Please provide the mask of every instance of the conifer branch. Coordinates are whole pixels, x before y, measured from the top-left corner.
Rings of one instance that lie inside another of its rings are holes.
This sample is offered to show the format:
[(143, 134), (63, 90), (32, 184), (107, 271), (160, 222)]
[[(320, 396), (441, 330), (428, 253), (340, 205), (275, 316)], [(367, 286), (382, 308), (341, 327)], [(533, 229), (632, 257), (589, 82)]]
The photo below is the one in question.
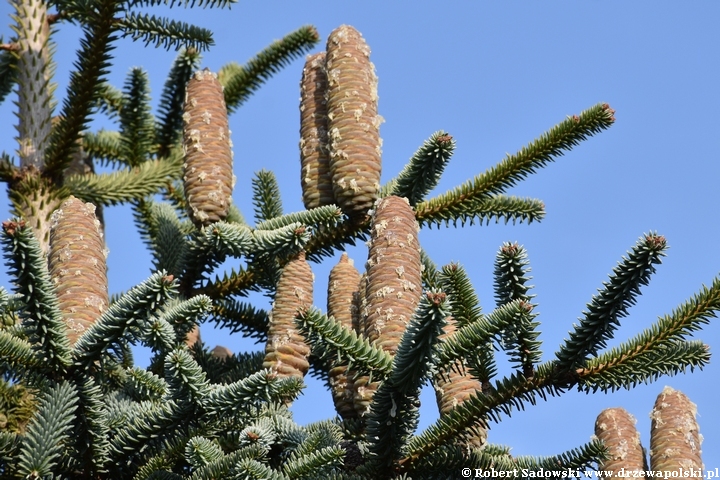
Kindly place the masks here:
[(333, 229), (320, 229), (315, 232), (305, 247), (309, 261), (319, 262), (322, 258), (334, 256), (337, 250), (344, 250), (345, 245), (349, 245), (354, 246), (358, 240), (363, 242), (367, 239), (369, 224), (369, 220), (365, 222), (358, 222), (343, 218)]
[(464, 268), (460, 264), (453, 263), (443, 267), (439, 277), (439, 283), (443, 291), (449, 295), (448, 300), (451, 312), (459, 328), (471, 324), (483, 319), (482, 310), (480, 303), (472, 284)]
[(113, 205), (120, 204), (155, 194), (162, 188), (166, 186), (169, 179), (179, 176), (180, 166), (173, 159), (148, 161), (137, 167), (107, 174), (74, 175), (66, 179), (64, 186), (68, 189), (71, 194), (85, 201), (100, 205)]
[(120, 112), (120, 150), (122, 161), (131, 167), (137, 167), (148, 160), (154, 139), (154, 118), (150, 111), (150, 100), (147, 74), (142, 69), (133, 68), (130, 72), (126, 81), (123, 97), (124, 106)]
[(359, 375), (371, 373), (375, 376), (383, 378), (391, 372), (393, 358), (390, 354), (370, 343), (367, 338), (358, 336), (356, 332), (321, 314), (319, 310), (313, 308), (300, 313), (296, 319), (296, 323), (308, 342), (313, 348), (313, 352), (327, 362), (339, 362), (357, 370)]
[(124, 163), (121, 144), (122, 140), (120, 133), (115, 131), (100, 130), (96, 133), (88, 132), (83, 133), (82, 140), (82, 145), (83, 151), (91, 161), (97, 161), (102, 165), (107, 165), (110, 163)]
[(655, 265), (660, 263), (667, 245), (664, 237), (651, 233), (641, 238), (629, 253), (627, 258), (623, 257), (621, 262), (614, 269), (609, 281), (603, 283), (603, 287), (587, 306), (588, 310), (565, 342), (556, 354), (558, 361), (555, 368), (565, 370), (580, 367), (592, 356), (605, 347), (608, 340), (612, 338), (615, 330), (619, 324), (619, 319), (627, 315), (627, 309), (635, 303), (636, 297), (640, 295), (640, 286), (647, 285), (649, 278), (655, 271)]
[[(11, 93), (17, 81), (17, 72), (16, 70), (17, 58), (10, 49), (5, 50), (0, 50), (0, 104), (4, 101), (7, 95)], [(0, 37), (0, 43), (2, 40)]]
[(165, 377), (169, 387), (170, 395), (174, 398), (180, 398), (191, 401), (196, 404), (200, 404), (212, 389), (207, 381), (205, 373), (185, 348), (177, 348), (165, 357)]
[(434, 189), (439, 180), (456, 147), (456, 143), (452, 136), (443, 131), (438, 131), (433, 134), (418, 150), (411, 158), (409, 162), (398, 175), (381, 188), (380, 196), (383, 197), (391, 195), (408, 198), (410, 205), (414, 206), (422, 201), (428, 193)]
[(593, 360), (588, 367), (579, 370), (579, 388), (587, 392), (600, 390), (604, 392), (613, 391), (623, 388), (627, 389), (634, 388), (637, 384), (654, 382), (663, 375), (672, 376), (685, 372), (688, 367), (692, 371), (696, 368), (702, 368), (708, 365), (710, 358), (709, 347), (700, 341), (672, 341), (658, 345), (653, 348), (643, 348), (641, 352), (634, 351), (622, 354), (619, 349), (611, 353), (622, 355), (619, 360), (616, 356), (604, 355)]
[(0, 181), (9, 182), (13, 181), (16, 177), (20, 175), (19, 169), (15, 166), (14, 162), (10, 156), (4, 152), (0, 152)]
[(111, 118), (114, 118), (120, 115), (125, 105), (124, 100), (123, 93), (112, 85), (105, 81), (100, 81), (98, 87), (98, 91), (96, 103), (99, 112), (104, 113)]
[(320, 38), (316, 29), (311, 26), (304, 26), (272, 44), (242, 66), (232, 62), (222, 67), (219, 73), (219, 81), (224, 87), (225, 100), (229, 113), (233, 113), (239, 107), (267, 80), (293, 61), (306, 53), (318, 43)]
[(193, 229), (192, 224), (187, 221), (183, 224), (179, 219), (175, 210), (168, 204), (142, 201), (134, 205), (136, 223), (140, 228), (141, 236), (145, 238), (147, 244), (155, 252), (153, 263), (155, 270), (164, 270), (175, 276), (180, 277), (184, 271), (189, 247), (188, 235)]
[(193, 8), (196, 6), (204, 8), (230, 8), (231, 5), (237, 3), (237, 0), (131, 0), (127, 3), (129, 7), (144, 6), (150, 7), (155, 6), (165, 5), (171, 8), (177, 6), (181, 6), (185, 8)]
[(201, 58), (200, 52), (193, 48), (185, 48), (179, 53), (172, 66), (165, 83), (158, 107), (158, 117), (155, 129), (155, 141), (158, 146), (158, 156), (163, 157), (169, 155), (174, 146), (180, 138), (183, 124), (182, 117), (186, 86), (192, 74), (198, 69)]
[(214, 280), (201, 287), (194, 289), (192, 294), (204, 294), (213, 299), (218, 299), (233, 295), (240, 295), (245, 294), (250, 291), (258, 291), (257, 285), (256, 274), (252, 271), (239, 268), (236, 272), (234, 268), (230, 273), (224, 273), (223, 278), (216, 277)]
[(105, 350), (120, 343), (132, 341), (140, 338), (143, 331), (156, 313), (167, 301), (175, 296), (177, 288), (174, 279), (160, 272), (153, 275), (147, 280), (132, 289), (109, 307), (75, 344), (73, 353), (77, 364), (86, 368), (98, 361)]
[(323, 231), (330, 230), (341, 222), (343, 217), (342, 211), (336, 205), (329, 205), (291, 213), (280, 216), (261, 222), (256, 225), (256, 230), (272, 230), (287, 226), (296, 222), (308, 227), (317, 227), (314, 229)]
[(479, 200), (499, 195), (530, 174), (535, 172), (585, 139), (611, 126), (614, 121), (614, 111), (606, 104), (599, 104), (578, 115), (574, 115), (557, 125), (514, 155), (509, 155), (501, 162), (471, 180), (452, 190), (420, 204), (415, 208), (418, 219), (422, 226), (421, 218), (442, 218), (446, 221), (453, 218), (468, 218), (464, 211), (474, 210)]
[(22, 297), (23, 309), (20, 315), (29, 335), (31, 343), (37, 346), (40, 356), (45, 360), (44, 367), (55, 371), (71, 365), (71, 351), (65, 325), (53, 284), (48, 273), (46, 259), (36, 238), (23, 221), (7, 221), (2, 224), (4, 233), (2, 241), (11, 275), (17, 284), (17, 292)]
[(81, 41), (81, 48), (78, 59), (75, 64), (76, 69), (72, 74), (58, 124), (53, 128), (47, 153), (44, 174), (58, 181), (71, 160), (78, 147), (77, 139), (86, 128), (95, 102), (102, 90), (101, 79), (107, 74), (110, 63), (111, 42), (116, 39), (115, 33), (118, 29), (115, 19), (121, 7), (119, 0), (99, 0), (92, 11), (92, 23), (85, 28), (85, 36)]
[(207, 29), (198, 27), (182, 22), (145, 14), (137, 14), (133, 12), (117, 22), (117, 26), (123, 33), (123, 37), (129, 36), (134, 40), (143, 40), (146, 46), (152, 43), (157, 47), (162, 47), (166, 49), (182, 46), (200, 51), (206, 50), (214, 44), (211, 31)]
[(213, 416), (236, 415), (241, 412), (247, 412), (265, 402), (279, 402), (284, 398), (293, 398), (299, 393), (303, 383), (295, 377), (279, 378), (267, 368), (249, 376), (232, 384), (219, 386), (211, 391), (203, 400), (203, 407), (206, 412)]
[(76, 416), (75, 429), (73, 442), (76, 450), (79, 454), (76, 459), (79, 464), (77, 469), (88, 475), (98, 477), (102, 474), (107, 473), (107, 466), (110, 461), (109, 427), (102, 390), (93, 378), (86, 377), (76, 380), (79, 401)]
[(403, 336), (394, 359), (392, 371), (386, 380), (382, 383), (373, 397), (372, 407), (367, 416), (367, 430), (368, 448), (372, 456), (370, 460), (378, 471), (385, 471), (394, 467), (396, 461), (400, 459), (408, 440), (416, 429), (419, 418), (419, 400), (420, 388), (429, 375), (433, 352), (448, 315), (446, 295), (438, 291), (430, 291), (422, 298), (409, 325)]
[(256, 224), (262, 223), (283, 216), (283, 211), (282, 202), (279, 188), (275, 174), (271, 171), (264, 169), (256, 173), (256, 175), (252, 182), (254, 211)]
[(495, 195), (488, 198), (479, 198), (463, 202), (458, 209), (454, 206), (434, 208), (435, 200), (423, 202), (416, 206), (416, 217), (420, 226), (439, 226), (443, 224), (457, 226), (458, 221), (462, 227), (468, 221), (472, 226), (476, 222), (480, 225), (489, 224), (492, 218), (498, 224), (501, 220), (505, 223), (527, 222), (540, 221), (545, 217), (545, 206), (540, 200), (501, 195)]
[[(532, 286), (526, 284), (531, 278), (529, 274), (530, 269), (525, 248), (517, 244), (504, 243), (496, 256), (494, 276), (495, 298), (497, 305), (504, 305), (516, 299), (525, 302), (532, 310), (538, 305), (530, 303), (534, 295), (528, 293)], [(540, 349), (541, 342), (537, 340), (539, 333), (538, 329), (539, 323), (534, 321), (538, 314), (529, 312), (517, 318), (520, 321), (502, 333), (502, 347), (509, 352), (511, 362), (523, 369), (524, 374), (528, 377), (532, 375), (534, 365), (540, 362), (542, 354)]]
[(127, 375), (123, 387), (123, 392), (136, 402), (147, 401), (157, 401), (168, 394), (168, 386), (165, 380), (151, 372), (138, 367), (127, 369)]
[(63, 382), (54, 386), (42, 395), (37, 412), (33, 419), (28, 426), (26, 434), (23, 439), (18, 467), (18, 473), (24, 478), (49, 478), (53, 476), (53, 468), (58, 462), (63, 445), (68, 440), (78, 400), (76, 391), (69, 382)]
[(241, 333), (247, 337), (254, 338), (259, 342), (264, 342), (267, 338), (268, 319), (267, 318), (268, 314), (265, 310), (257, 309), (248, 303), (238, 301), (230, 298), (214, 302), (212, 307), (210, 321), (215, 322), (220, 328), (227, 329), (232, 333)]
[(15, 367), (28, 368), (42, 365), (41, 360), (37, 356), (33, 349), (33, 345), (27, 341), (12, 334), (6, 330), (0, 330), (0, 357), (4, 363), (12, 364)]

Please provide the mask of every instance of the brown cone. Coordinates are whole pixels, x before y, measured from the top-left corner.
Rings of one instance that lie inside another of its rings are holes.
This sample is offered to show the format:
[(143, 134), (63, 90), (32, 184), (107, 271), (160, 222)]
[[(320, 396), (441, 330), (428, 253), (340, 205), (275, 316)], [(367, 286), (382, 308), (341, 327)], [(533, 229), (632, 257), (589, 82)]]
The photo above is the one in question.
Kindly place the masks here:
[[(623, 408), (609, 408), (602, 411), (595, 421), (595, 434), (597, 438), (603, 441), (608, 450), (609, 458), (600, 464), (599, 470), (617, 472), (623, 468), (625, 472), (644, 471), (645, 457), (640, 439), (640, 434), (635, 427), (636, 419)], [(618, 475), (613, 473), (612, 478)]]
[(206, 69), (194, 74), (187, 85), (183, 117), (184, 122), (183, 137), (183, 147), (185, 155), (184, 172), (184, 185), (189, 215), (194, 224), (199, 227), (208, 225), (226, 218), (232, 199), (232, 191), (234, 181), (230, 135), (227, 112), (222, 87), (215, 74)]
[[(353, 319), (355, 312), (354, 297), (356, 293), (360, 279), (360, 274), (346, 254), (343, 253), (338, 263), (330, 272), (328, 288), (328, 300), (327, 313), (329, 317), (333, 317), (337, 322), (349, 329), (353, 329)], [(341, 417), (345, 419), (357, 417), (353, 404), (354, 389), (352, 382), (348, 378), (347, 365), (334, 365), (329, 372), (329, 381), (336, 410)]]
[[(370, 246), (368, 254), (365, 302), (361, 310), (362, 325), (366, 339), (393, 355), (396, 353), (401, 339), (420, 299), (422, 288), (420, 249), (418, 238), (418, 226), (412, 209), (405, 198), (390, 196), (376, 202), (372, 221)], [(378, 384), (374, 382), (369, 382), (367, 377), (358, 377), (355, 381), (355, 409), (362, 415), (366, 413)]]
[(652, 420), (651, 429), (650, 460), (652, 470), (703, 469), (703, 464), (701, 457), (701, 437), (696, 419), (697, 411), (696, 405), (690, 401), (686, 395), (669, 387), (665, 387), (662, 393), (658, 396), (650, 416)]
[(219, 360), (224, 362), (227, 358), (233, 355), (231, 351), (226, 347), (218, 345), (211, 351), (211, 355)]
[[(374, 393), (378, 386), (378, 383), (369, 383), (369, 376), (359, 376), (352, 370), (348, 373), (348, 377), (353, 383), (353, 406), (357, 416), (362, 416), (366, 414), (369, 408)], [(368, 309), (366, 296), (367, 290), (367, 273), (364, 273), (360, 278), (356, 292), (353, 297), (354, 310), (353, 323), (353, 328), (360, 337), (364, 337)]]
[(377, 111), (378, 98), (377, 83), (374, 67), (369, 58), (370, 50), (361, 34), (351, 26), (343, 25), (331, 32), (327, 42), (326, 67), (328, 85), (327, 90), (328, 131), (330, 160), (329, 165), (332, 178), (334, 198), (346, 215), (363, 219), (377, 198), (381, 173), (381, 140), (379, 134), (379, 125), (383, 122)]
[[(457, 360), (453, 366), (435, 376), (434, 386), (441, 416), (447, 415), (453, 409), (464, 402), (474, 393), (482, 391), (482, 383), (466, 371), (466, 365), (463, 360)], [(487, 425), (478, 425), (474, 428), (474, 433), (468, 440), (468, 444), (474, 448), (481, 448), (487, 443)], [(456, 323), (453, 317), (447, 317), (444, 332), (440, 337), (441, 341), (453, 335), (456, 330)]]
[(68, 337), (71, 345), (91, 327), (107, 307), (109, 301), (106, 260), (107, 251), (103, 239), (102, 228), (95, 215), (95, 205), (83, 202), (75, 197), (70, 197), (52, 214), (50, 232), (50, 248), (48, 258), (48, 264), (51, 278), (55, 285), (61, 311), (68, 329)]
[(313, 276), (310, 266), (306, 261), (304, 250), (297, 257), (286, 264), (278, 281), (275, 299), (269, 320), (268, 339), (266, 346), (266, 352), (263, 368), (270, 368), (280, 377), (296, 377), (302, 379), (309, 369), (308, 357), (310, 350), (303, 337), (297, 330), (294, 320), (299, 310), (309, 308), (313, 301)]
[(332, 181), (329, 169), (328, 144), (328, 124), (326, 100), (327, 78), (325, 71), (325, 51), (307, 57), (303, 72), (301, 83), (301, 97), (300, 110), (301, 114), (300, 141), (301, 167), (301, 184), (305, 208), (309, 209), (334, 204)]
[(196, 324), (191, 331), (188, 332), (186, 336), (185, 343), (188, 348), (192, 348), (196, 343), (201, 342), (201, 335), (199, 325)]

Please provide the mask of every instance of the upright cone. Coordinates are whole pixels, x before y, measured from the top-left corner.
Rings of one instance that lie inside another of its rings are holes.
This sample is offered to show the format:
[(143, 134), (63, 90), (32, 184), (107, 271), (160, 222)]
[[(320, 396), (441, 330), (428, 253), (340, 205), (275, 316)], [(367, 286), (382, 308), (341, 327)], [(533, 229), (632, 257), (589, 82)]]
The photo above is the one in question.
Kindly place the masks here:
[(666, 386), (660, 395), (658, 396), (650, 416), (652, 420), (651, 426), (650, 465), (651, 470), (655, 470), (702, 469), (703, 465), (701, 457), (701, 437), (696, 419), (697, 411), (696, 405), (690, 401), (688, 397), (681, 392)]
[(195, 73), (189, 81), (187, 86), (183, 117), (184, 122), (183, 135), (183, 147), (185, 156), (184, 169), (184, 186), (189, 215), (194, 224), (199, 227), (208, 225), (226, 218), (232, 199), (232, 190), (234, 183), (231, 143), (227, 112), (223, 94), (223, 89), (215, 74), (206, 69)]
[(294, 377), (302, 379), (309, 369), (308, 357), (310, 350), (303, 337), (296, 327), (294, 320), (298, 311), (310, 307), (313, 301), (313, 276), (310, 266), (306, 261), (304, 250), (297, 257), (286, 264), (278, 281), (276, 294), (269, 321), (268, 337), (263, 368), (270, 368), (280, 377)]
[(75, 197), (69, 197), (51, 217), (48, 262), (50, 275), (55, 285), (60, 307), (68, 329), (68, 336), (72, 346), (95, 321), (107, 307), (109, 302), (106, 260), (107, 252), (103, 238), (102, 227), (95, 215), (95, 205), (83, 202)]
[[(339, 323), (349, 329), (353, 329), (353, 318), (355, 314), (354, 296), (357, 292), (358, 284), (360, 280), (360, 274), (353, 265), (347, 254), (343, 253), (338, 264), (331, 270), (329, 280), (327, 314), (335, 319)], [(347, 365), (334, 365), (329, 372), (329, 381), (336, 410), (343, 419), (356, 417), (356, 413), (353, 405), (354, 389), (347, 370)]]
[(370, 57), (370, 49), (360, 33), (351, 26), (342, 25), (331, 33), (328, 39), (326, 56), (328, 131), (330, 160), (329, 164), (335, 200), (346, 215), (363, 219), (378, 197), (381, 168), (381, 141), (378, 129), (383, 120), (378, 114), (377, 78)]
[(609, 458), (600, 465), (599, 470), (616, 472), (611, 476), (616, 478), (617, 472), (622, 469), (626, 472), (644, 472), (645, 457), (640, 438), (640, 434), (635, 427), (636, 419), (623, 408), (609, 408), (602, 411), (595, 421), (595, 434), (597, 438), (603, 441), (608, 450)]
[(300, 110), (301, 114), (300, 141), (301, 167), (301, 183), (304, 207), (308, 209), (334, 204), (332, 181), (329, 169), (327, 102), (326, 98), (327, 86), (327, 78), (325, 70), (325, 51), (307, 57), (303, 72), (301, 83), (301, 97)]
[[(452, 367), (440, 372), (435, 376), (434, 384), (440, 415), (445, 416), (468, 399), (473, 393), (482, 391), (482, 383), (467, 372), (464, 360), (457, 360)], [(487, 442), (487, 424), (477, 423), (473, 429), (473, 433), (468, 439), (467, 444), (474, 448), (482, 448)], [(444, 340), (452, 336), (457, 329), (454, 318), (448, 317), (440, 339)]]
[[(390, 196), (377, 201), (372, 221), (370, 246), (368, 255), (366, 292), (365, 296), (366, 310), (362, 312), (365, 337), (394, 356), (407, 326), (412, 318), (422, 293), (421, 261), (418, 234), (419, 227), (415, 219), (414, 213), (406, 198)], [(366, 377), (360, 377), (355, 380), (355, 409), (364, 415), (377, 385), (369, 382)]]

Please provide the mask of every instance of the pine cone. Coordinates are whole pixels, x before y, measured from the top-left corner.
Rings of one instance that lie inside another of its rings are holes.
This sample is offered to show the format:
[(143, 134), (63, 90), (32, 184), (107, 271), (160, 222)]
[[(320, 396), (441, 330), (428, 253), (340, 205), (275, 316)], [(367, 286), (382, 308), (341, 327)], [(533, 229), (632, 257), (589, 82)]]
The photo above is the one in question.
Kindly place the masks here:
[(377, 111), (378, 98), (376, 77), (374, 67), (369, 58), (370, 50), (359, 32), (350, 26), (344, 25), (331, 32), (327, 43), (326, 66), (328, 84), (327, 95), (328, 128), (330, 160), (329, 165), (333, 186), (334, 198), (345, 214), (351, 217), (364, 218), (378, 196), (381, 167), (381, 140), (379, 134), (379, 125), (383, 122)]
[(635, 427), (636, 419), (623, 408), (610, 408), (604, 410), (598, 415), (595, 425), (595, 434), (597, 438), (603, 441), (608, 450), (609, 458), (600, 465), (599, 470), (616, 472), (623, 468), (625, 472), (644, 471), (645, 467), (645, 456), (640, 439), (640, 434)]
[(74, 345), (87, 329), (94, 324), (109, 304), (106, 258), (107, 254), (100, 223), (95, 216), (95, 205), (83, 202), (71, 196), (52, 215), (51, 219), (48, 261), (50, 275), (55, 285), (60, 308), (67, 326), (70, 344)]
[(268, 336), (265, 359), (263, 364), (263, 368), (270, 368), (280, 377), (296, 377), (302, 379), (309, 369), (308, 357), (310, 350), (303, 337), (297, 330), (294, 320), (298, 311), (310, 307), (313, 301), (313, 275), (310, 267), (305, 258), (305, 252), (301, 251), (299, 255), (284, 266), (278, 282), (276, 294), (269, 321)]
[(666, 386), (657, 399), (650, 415), (651, 419), (650, 468), (653, 470), (704, 469), (701, 457), (701, 437), (696, 419), (697, 411), (696, 405), (690, 401), (688, 397), (681, 392)]
[[(356, 293), (360, 279), (360, 274), (346, 254), (343, 253), (337, 265), (331, 269), (328, 286), (328, 297), (327, 314), (335, 319), (339, 323), (349, 329), (353, 328), (353, 317), (355, 316), (353, 298)], [(348, 379), (347, 365), (334, 365), (329, 372), (329, 381), (335, 407), (339, 415), (345, 419), (357, 417), (353, 404), (353, 384)]]
[[(378, 386), (377, 382), (369, 383), (370, 376), (358, 376), (354, 370), (348, 371), (348, 378), (352, 380), (353, 384), (353, 405), (357, 416), (362, 416), (366, 414), (369, 409), (372, 398)], [(366, 295), (367, 291), (367, 272), (360, 277), (357, 290), (353, 296), (354, 312), (352, 320), (353, 324), (353, 328), (359, 336), (364, 337), (367, 315), (368, 311)]]
[(305, 208), (309, 209), (334, 204), (331, 175), (329, 169), (328, 144), (328, 131), (327, 102), (325, 97), (327, 89), (327, 78), (325, 70), (325, 51), (307, 57), (303, 72), (301, 83), (301, 98), (300, 109), (301, 113), (300, 142), (301, 164), (301, 184)]
[(183, 117), (184, 122), (183, 137), (183, 147), (185, 156), (184, 169), (184, 186), (188, 207), (188, 214), (195, 225), (199, 227), (208, 225), (226, 218), (232, 198), (232, 190), (235, 180), (233, 173), (231, 143), (227, 112), (223, 94), (223, 89), (215, 74), (206, 69), (194, 74), (187, 86)]
[[(482, 391), (482, 383), (466, 371), (466, 362), (462, 360), (457, 360), (452, 367), (440, 372), (435, 377), (434, 386), (441, 416), (447, 415), (453, 409), (464, 402), (476, 391)], [(467, 443), (474, 448), (482, 448), (487, 442), (487, 425), (478, 423), (474, 429), (474, 434), (470, 436)], [(440, 339), (443, 340), (453, 335), (456, 330), (456, 323), (453, 317), (448, 317)]]

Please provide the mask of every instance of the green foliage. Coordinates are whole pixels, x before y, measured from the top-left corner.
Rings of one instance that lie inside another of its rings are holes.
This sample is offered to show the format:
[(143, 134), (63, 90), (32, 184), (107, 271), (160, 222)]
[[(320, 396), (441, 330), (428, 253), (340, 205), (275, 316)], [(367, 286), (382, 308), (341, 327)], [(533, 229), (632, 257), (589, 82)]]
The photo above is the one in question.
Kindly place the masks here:
[[(2, 478), (159, 479), (436, 479), (460, 468), (552, 470), (589, 467), (607, 453), (599, 441), (548, 458), (513, 457), (508, 447), (487, 444), (480, 450), (467, 442), (515, 410), (572, 390), (609, 392), (707, 365), (708, 346), (688, 338), (720, 310), (720, 278), (636, 337), (604, 350), (664, 254), (665, 238), (647, 234), (618, 265), (553, 358), (541, 363), (538, 320), (525, 248), (517, 244), (502, 244), (494, 265), (495, 308), (485, 315), (469, 276), (458, 263), (439, 268), (425, 251), (421, 251), (423, 295), (394, 355), (314, 307), (298, 309), (295, 324), (310, 348), (311, 373), (329, 385), (331, 368), (343, 369), (348, 385), (366, 375), (375, 392), (366, 415), (299, 426), (287, 407), (302, 393), (304, 382), (269, 369), (263, 352), (242, 352), (227, 356), (211, 352), (200, 341), (189, 347), (186, 336), (197, 325), (208, 321), (233, 333), (267, 342), (271, 313), (237, 297), (256, 290), (274, 297), (279, 274), (290, 257), (303, 250), (314, 263), (369, 237), (370, 218), (348, 218), (334, 205), (284, 214), (279, 185), (273, 173), (262, 169), (253, 179), (254, 227), (232, 205), (226, 219), (198, 229), (189, 220), (181, 181), (183, 157), (180, 141), (185, 84), (200, 63), (200, 51), (213, 44), (209, 30), (138, 11), (138, 6), (227, 6), (231, 1), (99, 0), (93, 4), (69, 1), (50, 2), (59, 12), (55, 19), (77, 22), (85, 35), (43, 160), (36, 170), (19, 168), (8, 153), (0, 156), (0, 180), (6, 182), (16, 210), (29, 220), (5, 221), (1, 240), (15, 288), (12, 294), (0, 289), (0, 472)], [(545, 212), (542, 201), (506, 195), (508, 189), (614, 122), (613, 110), (604, 103), (563, 121), (516, 153), (457, 187), (429, 199), (455, 149), (455, 139), (441, 130), (432, 135), (379, 194), (406, 196), (421, 227), (543, 220)], [(97, 205), (132, 204), (139, 233), (153, 256), (150, 278), (113, 300), (73, 347), (69, 343), (62, 310), (46, 268), (47, 220), (60, 201), (71, 194)], [(231, 61), (218, 72), (228, 109), (235, 112), (267, 80), (321, 41), (315, 27), (305, 26), (277, 41), (242, 66)], [(169, 72), (155, 116), (151, 111), (147, 75), (133, 68), (122, 91), (106, 82), (114, 41), (121, 35), (168, 48), (183, 46)], [(424, 383), (460, 370), (481, 384), (421, 434), (417, 432), (420, 389)], [(16, 56), (4, 51), (0, 53), (0, 102), (18, 85)], [(114, 168), (110, 173), (69, 175), (65, 169), (76, 159)], [(139, 344), (153, 351), (149, 369), (134, 366), (131, 347)], [(117, 130), (88, 131), (94, 113), (103, 113), (117, 123)], [(513, 373), (501, 377), (495, 350), (506, 350)], [(216, 272), (229, 257), (237, 261), (232, 270)]]

